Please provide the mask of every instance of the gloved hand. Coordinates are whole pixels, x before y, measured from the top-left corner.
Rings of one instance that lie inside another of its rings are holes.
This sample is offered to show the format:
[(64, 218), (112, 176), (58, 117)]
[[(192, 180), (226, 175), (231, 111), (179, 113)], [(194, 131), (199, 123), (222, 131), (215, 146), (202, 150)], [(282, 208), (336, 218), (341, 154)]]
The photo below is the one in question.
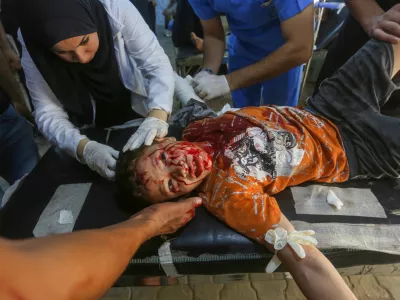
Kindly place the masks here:
[(203, 100), (207, 101), (226, 94), (230, 92), (230, 88), (227, 80), (224, 75), (209, 75), (207, 76), (202, 76), (198, 79), (194, 78), (193, 84), (195, 91)]
[(174, 95), (180, 102), (182, 106), (182, 107), (186, 105), (190, 99), (194, 99), (203, 102), (203, 101), (195, 92), (192, 86), (193, 79), (189, 74), (185, 79), (174, 73), (175, 81), (175, 86)]
[(165, 136), (168, 132), (168, 123), (165, 122), (157, 118), (151, 117), (145, 118), (145, 120), (131, 137), (126, 144), (123, 149), (123, 153), (124, 152), (138, 148), (144, 143), (147, 146), (152, 144), (154, 138), (161, 138)]
[(103, 177), (112, 180), (115, 178), (116, 161), (119, 155), (119, 152), (108, 146), (94, 141), (89, 141), (86, 145), (83, 151), (83, 160), (91, 169), (95, 171)]
[(201, 71), (195, 75), (194, 80), (199, 80), (201, 77), (213, 75), (211, 74), (207, 71), (201, 70), (203, 71)]

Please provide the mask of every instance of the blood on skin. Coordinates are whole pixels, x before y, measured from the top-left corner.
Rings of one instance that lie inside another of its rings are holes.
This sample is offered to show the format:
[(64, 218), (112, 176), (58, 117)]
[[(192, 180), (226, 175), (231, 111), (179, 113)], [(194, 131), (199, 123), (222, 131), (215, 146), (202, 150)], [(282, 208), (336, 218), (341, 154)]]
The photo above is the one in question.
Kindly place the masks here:
[[(157, 165), (162, 161), (161, 155), (164, 151), (168, 156), (169, 166), (175, 166), (182, 167), (185, 161), (188, 166), (187, 155), (191, 155), (193, 159), (192, 165), (195, 165), (199, 167), (201, 171), (197, 170), (197, 174), (193, 174), (195, 178), (200, 176), (205, 170), (209, 171), (212, 167), (212, 158), (213, 150), (209, 143), (201, 143), (201, 149), (193, 143), (185, 142), (179, 142), (166, 145), (155, 150), (146, 157), (149, 158), (154, 155)], [(202, 179), (197, 181), (189, 182), (171, 173), (167, 174), (172, 178), (181, 183), (187, 186), (193, 185), (198, 183), (202, 181)], [(146, 186), (151, 177), (146, 171), (141, 174), (142, 181)], [(163, 184), (165, 177), (161, 179), (152, 181), (156, 184)], [(183, 171), (188, 172), (188, 167), (185, 167)], [(201, 160), (201, 162), (197, 161), (196, 163), (197, 158)], [(159, 155), (155, 154), (160, 151)], [(175, 190), (172, 192), (180, 192)], [(204, 159), (204, 154), (207, 156)], [(208, 149), (203, 149), (203, 146), (206, 148)], [(204, 151), (202, 153), (202, 148)]]

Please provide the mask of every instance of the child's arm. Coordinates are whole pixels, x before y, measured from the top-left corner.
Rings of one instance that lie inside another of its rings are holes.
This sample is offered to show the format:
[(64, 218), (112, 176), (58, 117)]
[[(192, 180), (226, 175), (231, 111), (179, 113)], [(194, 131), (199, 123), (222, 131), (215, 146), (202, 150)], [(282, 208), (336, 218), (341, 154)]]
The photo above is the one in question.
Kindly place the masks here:
[[(316, 248), (312, 246), (302, 246), (306, 253), (306, 257), (301, 260), (288, 244), (287, 246), (278, 252), (278, 257), (289, 270), (293, 278), (307, 299), (314, 299), (318, 300), (322, 299), (327, 300), (331, 299), (334, 300), (339, 299), (343, 300), (352, 299), (357, 299), (329, 260)], [(282, 213), (279, 225), (289, 232), (294, 230), (293, 226)], [(271, 250), (271, 246), (270, 244), (266, 247)]]

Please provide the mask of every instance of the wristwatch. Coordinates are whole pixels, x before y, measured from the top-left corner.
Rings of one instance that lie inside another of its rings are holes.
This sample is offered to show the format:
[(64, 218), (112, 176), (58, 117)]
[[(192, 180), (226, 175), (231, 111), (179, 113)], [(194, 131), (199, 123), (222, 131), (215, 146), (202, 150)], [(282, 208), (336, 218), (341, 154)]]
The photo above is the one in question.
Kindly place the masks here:
[(204, 71), (210, 74), (211, 75), (215, 74), (214, 73), (210, 68), (203, 68), (199, 71), (202, 72), (200, 71)]

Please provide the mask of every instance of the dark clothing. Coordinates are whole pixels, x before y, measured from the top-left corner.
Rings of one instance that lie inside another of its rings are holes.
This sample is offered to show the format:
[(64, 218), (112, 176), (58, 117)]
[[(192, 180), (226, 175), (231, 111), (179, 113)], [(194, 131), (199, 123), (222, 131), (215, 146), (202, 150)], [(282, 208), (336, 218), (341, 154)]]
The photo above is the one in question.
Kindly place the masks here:
[(194, 32), (198, 37), (203, 38), (203, 30), (200, 19), (195, 13), (188, 0), (178, 0), (174, 23), (172, 30), (172, 40), (175, 47), (193, 46), (190, 37), (190, 33)]
[(6, 111), (9, 106), (11, 102), (9, 97), (0, 87), (0, 114), (1, 114), (5, 111)]
[(153, 1), (148, 1), (148, 10), (149, 20), (148, 24), (151, 30), (155, 33), (156, 33), (156, 9), (152, 2)]
[(332, 121), (339, 129), (341, 134), (348, 159), (352, 178), (362, 178), (366, 177), (379, 178), (383, 176), (400, 177), (400, 125), (400, 119), (380, 114), (381, 107), (389, 100), (392, 93), (400, 87), (391, 80), (394, 61), (392, 45), (375, 40), (371, 40), (363, 47), (340, 68), (333, 76), (322, 83), (317, 94), (308, 100), (308, 106), (314, 112)]
[(400, 3), (400, 1), (398, 0), (377, 0), (376, 2), (380, 5), (383, 10), (386, 11), (388, 10), (397, 4)]
[(16, 12), (16, 0), (1, 0), (0, 17), (0, 19), (3, 25), (4, 29), (6, 33), (11, 35), (16, 41), (17, 39), (17, 32), (19, 27)]
[[(97, 127), (107, 127), (112, 125), (121, 124), (133, 118), (135, 114), (130, 107), (130, 92), (125, 87), (121, 79), (119, 68), (114, 49), (113, 37), (107, 13), (102, 4), (97, 0), (19, 0), (19, 19), (21, 30), (27, 49), (40, 72), (68, 113), (74, 125), (91, 124), (94, 118), (91, 96), (96, 103), (96, 114), (95, 118)], [(70, 38), (97, 32), (99, 39), (99, 47), (93, 59), (87, 64), (65, 62), (49, 50), (54, 45), (60, 41)]]
[(151, 24), (149, 12), (148, 7), (148, 0), (130, 0), (130, 2), (134, 5), (141, 15), (145, 21), (147, 25), (151, 28)]
[[(31, 171), (38, 161), (39, 157), (37, 147), (34, 140), (32, 126), (22, 117), (18, 114), (10, 103), (10, 99), (6, 93), (0, 89), (0, 176), (4, 178), (9, 184), (12, 184), (26, 174)], [(7, 108), (3, 110), (5, 106)]]
[[(315, 92), (317, 91), (322, 81), (327, 78), (331, 77), (333, 73), (341, 67), (352, 56), (370, 39), (368, 35), (357, 21), (350, 15), (349, 15), (343, 27), (338, 35), (334, 40), (328, 50), (328, 53), (322, 69), (318, 78)], [(383, 10), (387, 11), (392, 7), (400, 2), (400, 0), (378, 0), (377, 2)]]

